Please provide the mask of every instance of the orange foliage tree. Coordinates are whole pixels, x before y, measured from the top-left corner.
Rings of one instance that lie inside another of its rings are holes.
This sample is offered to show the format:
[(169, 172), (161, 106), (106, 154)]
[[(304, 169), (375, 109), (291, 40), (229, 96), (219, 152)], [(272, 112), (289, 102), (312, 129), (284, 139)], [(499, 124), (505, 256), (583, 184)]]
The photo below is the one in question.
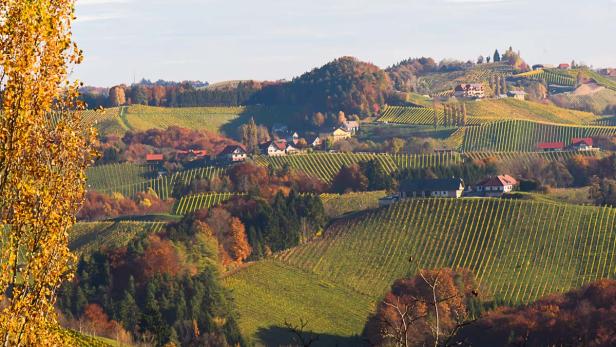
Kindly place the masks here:
[(81, 62), (82, 54), (71, 39), (71, 23), (74, 17), (74, 0), (0, 0), (0, 93), (2, 100), (2, 111), (0, 115), (0, 224), (4, 226), (0, 235), (0, 344), (4, 346), (39, 345), (65, 345), (59, 331), (54, 306), (57, 288), (69, 275), (69, 265), (74, 259), (68, 248), (68, 231), (75, 221), (74, 217), (84, 196), (85, 184), (85, 169), (92, 159), (91, 144), (95, 131), (82, 128), (79, 106), (75, 103), (78, 85), (67, 81), (70, 66)]

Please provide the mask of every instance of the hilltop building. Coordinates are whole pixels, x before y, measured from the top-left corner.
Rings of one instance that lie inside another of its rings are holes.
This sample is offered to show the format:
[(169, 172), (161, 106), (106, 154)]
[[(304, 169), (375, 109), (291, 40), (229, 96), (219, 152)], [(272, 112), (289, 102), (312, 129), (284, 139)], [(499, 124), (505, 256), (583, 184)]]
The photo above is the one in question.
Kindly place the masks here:
[(149, 164), (161, 164), (164, 162), (164, 158), (163, 154), (159, 154), (149, 153), (147, 154), (146, 155), (146, 162)]
[(332, 133), (326, 134), (322, 134), (323, 137), (328, 139), (332, 145), (333, 144), (343, 140), (348, 139), (352, 137), (352, 133), (345, 130), (341, 128), (336, 128)]
[(560, 69), (567, 70), (571, 68), (570, 64), (566, 63), (561, 63), (563, 64), (559, 64), (558, 69)]
[(454, 96), (460, 98), (467, 98), (480, 99), (485, 97), (485, 88), (483, 84), (479, 83), (472, 83), (468, 84), (460, 84), (455, 87), (454, 92)]
[(399, 191), (401, 198), (416, 197), (430, 197), (453, 198), (459, 198), (461, 197), (465, 187), (463, 179), (457, 178), (451, 178), (449, 179), (430, 179), (408, 180), (404, 181), (400, 184)]

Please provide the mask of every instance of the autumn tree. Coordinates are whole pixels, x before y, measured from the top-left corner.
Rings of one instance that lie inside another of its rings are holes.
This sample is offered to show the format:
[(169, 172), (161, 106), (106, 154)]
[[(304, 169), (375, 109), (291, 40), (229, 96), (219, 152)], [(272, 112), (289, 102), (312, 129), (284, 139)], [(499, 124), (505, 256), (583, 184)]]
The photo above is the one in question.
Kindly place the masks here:
[(337, 124), (339, 125), (343, 125), (347, 120), (347, 119), (344, 112), (343, 111), (339, 111), (338, 113), (337, 120)]
[(479, 303), (477, 287), (472, 273), (465, 270), (440, 269), (436, 270), (420, 270), (416, 277), (397, 280), (392, 286), (391, 290), (378, 305), (375, 313), (369, 319), (364, 330), (364, 334), (372, 346), (449, 346), (460, 328), (472, 321), (471, 307)]
[(317, 127), (318, 128), (322, 126), (325, 122), (325, 117), (322, 112), (317, 112), (313, 114), (312, 121), (313, 125)]
[(125, 90), (123, 86), (113, 86), (109, 91), (109, 102), (108, 102), (111, 107), (115, 107), (125, 105), (127, 101), (126, 99)]
[(93, 131), (83, 129), (78, 105), (75, 101), (78, 85), (68, 83), (69, 66), (82, 62), (81, 52), (71, 40), (71, 23), (74, 17), (74, 2), (70, 0), (3, 0), (0, 4), (0, 91), (2, 97), (2, 111), (0, 117), (0, 220), (5, 232), (0, 243), (0, 341), (3, 346), (44, 345), (65, 345), (60, 335), (54, 305), (58, 286), (69, 277), (69, 264), (75, 260), (68, 248), (68, 233), (85, 192), (85, 169), (91, 161), (90, 142), (93, 138)]

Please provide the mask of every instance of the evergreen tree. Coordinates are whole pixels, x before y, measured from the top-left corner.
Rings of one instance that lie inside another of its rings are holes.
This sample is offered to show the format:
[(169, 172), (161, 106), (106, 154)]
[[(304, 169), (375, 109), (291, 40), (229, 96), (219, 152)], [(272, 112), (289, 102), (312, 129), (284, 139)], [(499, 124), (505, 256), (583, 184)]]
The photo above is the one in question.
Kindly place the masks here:
[(466, 105), (464, 102), (462, 105), (462, 126), (464, 126), (466, 125), (467, 117), (467, 112)]
[(493, 60), (496, 64), (496, 62), (500, 62), (501, 61), (501, 57), (499, 52), (498, 49), (496, 49), (493, 56)]

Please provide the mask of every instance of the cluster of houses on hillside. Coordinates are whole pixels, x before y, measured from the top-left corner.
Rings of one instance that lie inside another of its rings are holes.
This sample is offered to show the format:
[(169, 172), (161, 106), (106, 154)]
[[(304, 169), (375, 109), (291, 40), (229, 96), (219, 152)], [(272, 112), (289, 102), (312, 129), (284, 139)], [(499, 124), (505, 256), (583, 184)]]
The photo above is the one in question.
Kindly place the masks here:
[[(486, 96), (486, 91), (485, 87), (483, 83), (463, 83), (465, 84), (460, 84), (455, 87), (453, 95), (457, 98), (470, 99), (484, 99)], [(521, 90), (514, 90), (507, 92), (507, 95), (497, 96), (500, 98), (508, 97), (513, 98), (519, 100), (526, 100), (527, 93)]]
[(509, 175), (490, 176), (472, 187), (467, 187), (461, 178), (433, 179), (417, 179), (404, 181), (399, 185), (398, 193), (383, 198), (379, 200), (379, 206), (386, 206), (401, 200), (409, 198), (422, 198), (426, 197), (439, 198), (483, 197), (499, 197), (514, 190), (520, 184), (517, 180)]
[(563, 142), (543, 142), (538, 144), (538, 149), (544, 152), (548, 152), (573, 151), (597, 151), (601, 149), (597, 147), (593, 147), (593, 138), (572, 138), (571, 142), (568, 146)]
[[(305, 143), (300, 143), (302, 139), (297, 132), (289, 131), (287, 126), (280, 124), (276, 124), (272, 127), (271, 132), (275, 139), (259, 145), (259, 150), (262, 155), (273, 157), (283, 156), (297, 154), (303, 152), (308, 148), (315, 150), (324, 150), (326, 144), (331, 145), (343, 140), (348, 139), (356, 135), (359, 130), (360, 126), (358, 121), (345, 121), (341, 126), (334, 129), (330, 132), (325, 132), (318, 135), (309, 135), (304, 138)], [(211, 154), (202, 149), (182, 150), (175, 151), (175, 160), (181, 162), (191, 162), (200, 159), (222, 163), (232, 163), (241, 162), (247, 159), (248, 153), (245, 147), (241, 145), (228, 145), (220, 153)], [(162, 165), (165, 159), (163, 154), (152, 153), (148, 153), (145, 159), (148, 164), (157, 164)]]

